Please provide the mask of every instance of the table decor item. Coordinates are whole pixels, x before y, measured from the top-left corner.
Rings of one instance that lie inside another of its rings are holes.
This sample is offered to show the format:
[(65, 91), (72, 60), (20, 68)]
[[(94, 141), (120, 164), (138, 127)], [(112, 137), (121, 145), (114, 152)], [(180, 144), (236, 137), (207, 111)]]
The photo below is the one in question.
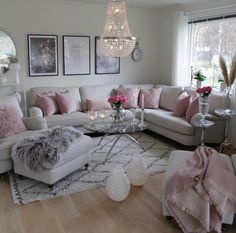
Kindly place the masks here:
[(210, 86), (206, 86), (206, 87), (199, 88), (195, 91), (198, 93), (199, 97), (199, 113), (201, 114), (202, 118), (201, 120), (204, 121), (206, 121), (206, 116), (208, 113), (209, 107), (208, 98), (212, 91), (212, 88)]
[(148, 177), (148, 172), (143, 160), (141, 156), (137, 156), (137, 157), (133, 159), (131, 163), (130, 163), (128, 167), (127, 174), (129, 180), (132, 185), (137, 186), (143, 186), (145, 183)]
[(106, 187), (106, 192), (109, 197), (114, 201), (123, 201), (128, 196), (130, 189), (130, 183), (122, 167), (116, 167), (111, 171), (110, 175), (107, 180)]
[(126, 103), (128, 102), (128, 98), (126, 96), (122, 95), (117, 95), (115, 96), (111, 96), (108, 98), (108, 102), (112, 104), (113, 106), (113, 111), (111, 115), (111, 119), (112, 118), (114, 122), (120, 122), (124, 120), (125, 116), (125, 111), (122, 107), (123, 102), (124, 103)]
[(229, 70), (225, 60), (222, 55), (220, 56), (219, 61), (220, 66), (223, 78), (224, 78), (224, 82), (226, 86), (225, 91), (225, 98), (224, 107), (225, 111), (229, 113), (231, 110), (231, 90), (233, 85), (236, 78), (236, 53), (231, 63), (230, 68)]
[(96, 111), (92, 111), (88, 112), (88, 117), (90, 124), (90, 126), (94, 126), (96, 120), (98, 116), (98, 115)]

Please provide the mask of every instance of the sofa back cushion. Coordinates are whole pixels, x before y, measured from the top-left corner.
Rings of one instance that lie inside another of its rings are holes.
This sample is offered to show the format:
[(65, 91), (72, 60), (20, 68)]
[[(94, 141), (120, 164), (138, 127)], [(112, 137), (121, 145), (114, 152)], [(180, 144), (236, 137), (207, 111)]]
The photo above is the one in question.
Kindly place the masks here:
[(162, 89), (161, 95), (160, 98), (160, 108), (166, 109), (167, 110), (174, 111), (176, 101), (178, 97), (182, 92), (183, 91), (182, 87), (172, 86), (158, 85), (155, 87), (161, 87)]
[(4, 96), (0, 97), (0, 105), (13, 105), (17, 111), (17, 113), (21, 116), (19, 117), (23, 117), (23, 113), (20, 106), (21, 101), (21, 97), (19, 93), (16, 93), (8, 96)]
[(97, 100), (101, 100), (108, 99), (108, 97), (112, 95), (116, 95), (116, 90), (118, 89), (118, 85), (114, 84), (112, 86), (112, 84), (110, 85), (100, 85), (84, 86), (80, 87), (79, 90), (80, 92), (83, 109), (83, 111), (87, 111), (87, 99)]
[(16, 134), (23, 131), (26, 131), (26, 128), (19, 113), (13, 104), (8, 104), (4, 105), (0, 105), (0, 138), (5, 138)]
[[(215, 109), (220, 109), (224, 107), (225, 98), (226, 98), (224, 93), (216, 92), (212, 93), (211, 93), (209, 97), (208, 104), (209, 102), (209, 112), (210, 114), (214, 114)], [(192, 95), (192, 99), (196, 98), (198, 96), (196, 92), (196, 89), (190, 88), (185, 88), (185, 90), (188, 94)]]
[(152, 84), (122, 84), (118, 87), (121, 88), (123, 89), (124, 88), (137, 88), (147, 90), (152, 88), (155, 86)]
[(82, 111), (82, 107), (80, 95), (79, 90), (79, 88), (75, 87), (33, 87), (35, 88), (31, 88), (29, 94), (29, 103), (30, 107), (31, 107), (37, 106), (37, 95), (44, 94), (55, 94), (55, 92), (62, 93), (66, 93), (64, 92), (69, 91), (76, 103), (76, 110), (81, 111)]
[(107, 100), (108, 99), (100, 100), (94, 100), (88, 99), (86, 100), (87, 102), (87, 107), (88, 109), (86, 110), (91, 111), (107, 110), (111, 109), (111, 105), (110, 104)]

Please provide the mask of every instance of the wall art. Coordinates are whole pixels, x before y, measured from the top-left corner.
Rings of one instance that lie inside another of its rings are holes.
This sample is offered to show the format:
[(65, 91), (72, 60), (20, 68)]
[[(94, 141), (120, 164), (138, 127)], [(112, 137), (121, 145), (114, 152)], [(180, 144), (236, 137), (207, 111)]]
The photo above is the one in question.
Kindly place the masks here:
[(58, 75), (58, 39), (57, 35), (43, 35), (29, 34), (28, 37), (28, 58), (29, 76), (54, 76)]
[(98, 41), (99, 41), (99, 37), (95, 37), (95, 74), (119, 74), (120, 72), (120, 58), (116, 58), (111, 56), (105, 56), (100, 49)]
[(63, 71), (64, 75), (85, 75), (90, 74), (90, 36), (70, 36), (64, 35), (63, 38)]

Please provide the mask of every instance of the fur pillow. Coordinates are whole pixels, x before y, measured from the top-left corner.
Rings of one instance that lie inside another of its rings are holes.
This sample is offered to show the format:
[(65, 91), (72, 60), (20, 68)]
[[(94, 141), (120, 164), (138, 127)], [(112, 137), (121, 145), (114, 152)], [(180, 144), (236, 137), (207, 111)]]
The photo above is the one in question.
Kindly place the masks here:
[(0, 138), (6, 138), (8, 137), (27, 130), (24, 124), (20, 115), (16, 109), (14, 105), (1, 105), (0, 108)]

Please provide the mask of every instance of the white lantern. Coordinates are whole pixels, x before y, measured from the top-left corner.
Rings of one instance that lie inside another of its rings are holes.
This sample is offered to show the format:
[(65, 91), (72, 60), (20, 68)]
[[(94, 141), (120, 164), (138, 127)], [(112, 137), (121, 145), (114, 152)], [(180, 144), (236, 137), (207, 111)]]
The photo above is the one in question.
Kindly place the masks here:
[(148, 177), (148, 173), (147, 168), (146, 168), (143, 160), (140, 155), (139, 157), (133, 159), (133, 161), (129, 164), (127, 173), (128, 177), (129, 180), (132, 185), (136, 186), (140, 186), (144, 185)]
[(109, 197), (114, 201), (122, 201), (128, 196), (130, 189), (130, 184), (128, 179), (125, 173), (124, 172), (123, 168), (119, 167), (117, 167), (112, 170), (110, 175), (107, 180), (106, 188), (106, 192)]

